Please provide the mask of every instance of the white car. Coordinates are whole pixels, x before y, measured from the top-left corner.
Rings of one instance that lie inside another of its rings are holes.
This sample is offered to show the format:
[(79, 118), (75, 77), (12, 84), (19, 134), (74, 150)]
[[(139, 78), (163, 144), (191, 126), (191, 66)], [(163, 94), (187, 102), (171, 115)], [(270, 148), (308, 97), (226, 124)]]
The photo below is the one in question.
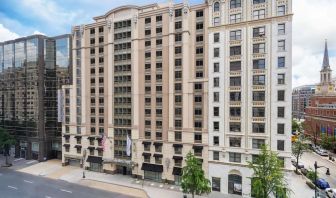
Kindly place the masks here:
[(328, 156), (328, 152), (326, 150), (322, 149), (320, 149), (319, 152), (317, 152), (319, 155), (324, 156)]
[(328, 197), (331, 198), (336, 198), (336, 189), (328, 188), (326, 189), (325, 190), (325, 191)]

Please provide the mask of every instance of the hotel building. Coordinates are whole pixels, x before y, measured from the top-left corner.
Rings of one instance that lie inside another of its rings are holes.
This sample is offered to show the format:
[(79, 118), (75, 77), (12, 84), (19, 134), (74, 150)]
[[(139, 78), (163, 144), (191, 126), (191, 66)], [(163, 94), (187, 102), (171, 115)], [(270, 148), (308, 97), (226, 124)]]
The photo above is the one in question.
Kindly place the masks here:
[(209, 39), (209, 53), (208, 57), (209, 83), (208, 93), (209, 97), (209, 175), (212, 185), (212, 190), (227, 194), (235, 194), (245, 196), (249, 196), (251, 192), (251, 182), (252, 170), (247, 167), (249, 161), (253, 161), (260, 151), (260, 146), (266, 144), (274, 151), (278, 153), (285, 169), (290, 169), (291, 145), (290, 139), (291, 127), (292, 36), (292, 0), (234, 0), (226, 1), (208, 0), (209, 20)]
[(208, 168), (207, 162), (208, 156), (208, 111), (207, 55), (208, 51), (208, 4), (202, 4), (191, 6), (187, 3), (175, 4), (169, 2), (165, 4), (153, 4), (145, 6), (124, 6), (113, 9), (101, 16), (94, 17), (94, 23), (73, 27), (73, 85), (63, 86), (65, 119), (63, 125), (63, 164), (83, 166), (87, 169), (95, 171), (131, 175), (135, 177), (178, 184), (180, 183), (181, 167), (185, 164), (184, 159), (188, 152), (192, 152), (202, 160), (202, 166), (207, 176)]

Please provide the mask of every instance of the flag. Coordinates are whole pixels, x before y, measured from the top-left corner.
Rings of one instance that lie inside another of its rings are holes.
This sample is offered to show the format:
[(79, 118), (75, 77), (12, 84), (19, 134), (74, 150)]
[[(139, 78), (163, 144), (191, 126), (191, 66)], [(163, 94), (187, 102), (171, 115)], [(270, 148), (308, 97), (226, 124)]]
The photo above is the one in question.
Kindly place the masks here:
[(106, 137), (103, 133), (102, 136), (102, 142), (103, 152), (105, 149), (105, 145)]
[(132, 142), (128, 135), (127, 136), (127, 141), (126, 148), (126, 152), (127, 156), (130, 156), (131, 154), (131, 144)]

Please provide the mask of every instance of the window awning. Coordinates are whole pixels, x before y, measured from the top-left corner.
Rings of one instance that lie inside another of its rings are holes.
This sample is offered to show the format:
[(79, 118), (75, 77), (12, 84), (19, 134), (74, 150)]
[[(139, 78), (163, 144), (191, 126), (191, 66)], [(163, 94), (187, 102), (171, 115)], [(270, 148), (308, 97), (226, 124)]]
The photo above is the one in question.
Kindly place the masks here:
[(96, 148), (93, 146), (89, 146), (88, 149), (90, 150), (94, 150)]
[(173, 156), (173, 159), (176, 160), (183, 160), (183, 157), (181, 156)]
[(82, 138), (82, 136), (77, 136), (79, 135), (73, 137), (77, 139), (79, 138)]
[(81, 148), (83, 146), (81, 145), (75, 145), (74, 148)]
[(203, 149), (203, 146), (201, 145), (193, 145), (193, 149)]
[(87, 160), (86, 161), (88, 162), (101, 164), (103, 162), (102, 157), (92, 156), (88, 156)]
[(146, 171), (159, 172), (163, 172), (163, 165), (151, 164), (147, 163), (143, 163), (141, 169), (142, 170)]
[(96, 138), (94, 136), (90, 136), (86, 139), (94, 140)]
[(173, 170), (172, 175), (175, 175), (182, 176), (182, 168), (178, 167), (173, 167)]
[(151, 156), (151, 153), (142, 153), (143, 156)]
[(162, 146), (164, 144), (161, 142), (154, 142), (153, 145), (156, 146)]
[(147, 145), (151, 145), (151, 142), (147, 141), (143, 141), (142, 144)]
[(173, 147), (183, 147), (183, 144), (173, 144)]
[(157, 157), (163, 157), (163, 155), (161, 154), (156, 153), (152, 156)]
[(96, 137), (96, 140), (102, 140), (104, 138), (102, 137)]
[(70, 144), (63, 144), (64, 147), (70, 147)]
[(104, 149), (103, 147), (96, 147), (96, 150), (101, 151), (105, 150)]
[(69, 138), (71, 136), (68, 134), (64, 134), (63, 137), (65, 138)]

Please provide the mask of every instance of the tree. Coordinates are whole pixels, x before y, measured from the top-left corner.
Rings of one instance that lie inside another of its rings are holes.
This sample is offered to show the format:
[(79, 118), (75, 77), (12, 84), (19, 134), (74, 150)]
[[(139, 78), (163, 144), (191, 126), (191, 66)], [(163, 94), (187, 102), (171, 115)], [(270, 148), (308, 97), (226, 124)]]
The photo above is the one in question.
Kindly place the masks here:
[(301, 130), (301, 126), (300, 125), (297, 121), (293, 119), (292, 122), (292, 131), (296, 131), (300, 132)]
[[(302, 156), (304, 152), (308, 150), (308, 146), (306, 142), (305, 144), (305, 139), (303, 137), (299, 137), (297, 141), (292, 144), (292, 153), (295, 158), (296, 158), (296, 162), (298, 166), (299, 160), (300, 157), (301, 159), (301, 155)], [(298, 167), (297, 165), (296, 168), (296, 172), (298, 172)]]
[(314, 145), (317, 145), (318, 135), (317, 130), (313, 127), (311, 121), (310, 124), (307, 120), (303, 123), (303, 127), (306, 133), (306, 131), (307, 131), (311, 132), (311, 136), (312, 135), (310, 139), (312, 139), (314, 143)]
[(200, 160), (195, 157), (190, 151), (187, 155), (186, 160), (186, 165), (182, 170), (181, 186), (183, 191), (183, 193), (187, 193), (192, 195), (192, 198), (194, 198), (195, 194), (197, 195), (208, 194), (211, 192), (210, 182), (205, 176)]
[(0, 148), (4, 150), (5, 162), (5, 163), (8, 167), (9, 163), (8, 165), (8, 156), (10, 155), (9, 153), (10, 147), (16, 143), (15, 139), (5, 130), (1, 128), (0, 129)]
[(283, 161), (280, 160), (275, 152), (269, 150), (267, 145), (263, 145), (261, 148), (261, 152), (256, 159), (252, 162), (248, 162), (248, 166), (253, 170), (253, 174), (251, 179), (251, 183), (252, 193), (254, 197), (262, 198), (266, 198), (274, 196), (275, 197), (279, 197), (288, 198), (290, 195), (290, 189), (286, 187), (288, 186), (284, 176), (283, 165)]
[(323, 135), (322, 136), (321, 141), (320, 143), (322, 147), (323, 148), (327, 150), (329, 150), (333, 149), (333, 143), (334, 139), (333, 137), (329, 137), (329, 136), (325, 134)]

